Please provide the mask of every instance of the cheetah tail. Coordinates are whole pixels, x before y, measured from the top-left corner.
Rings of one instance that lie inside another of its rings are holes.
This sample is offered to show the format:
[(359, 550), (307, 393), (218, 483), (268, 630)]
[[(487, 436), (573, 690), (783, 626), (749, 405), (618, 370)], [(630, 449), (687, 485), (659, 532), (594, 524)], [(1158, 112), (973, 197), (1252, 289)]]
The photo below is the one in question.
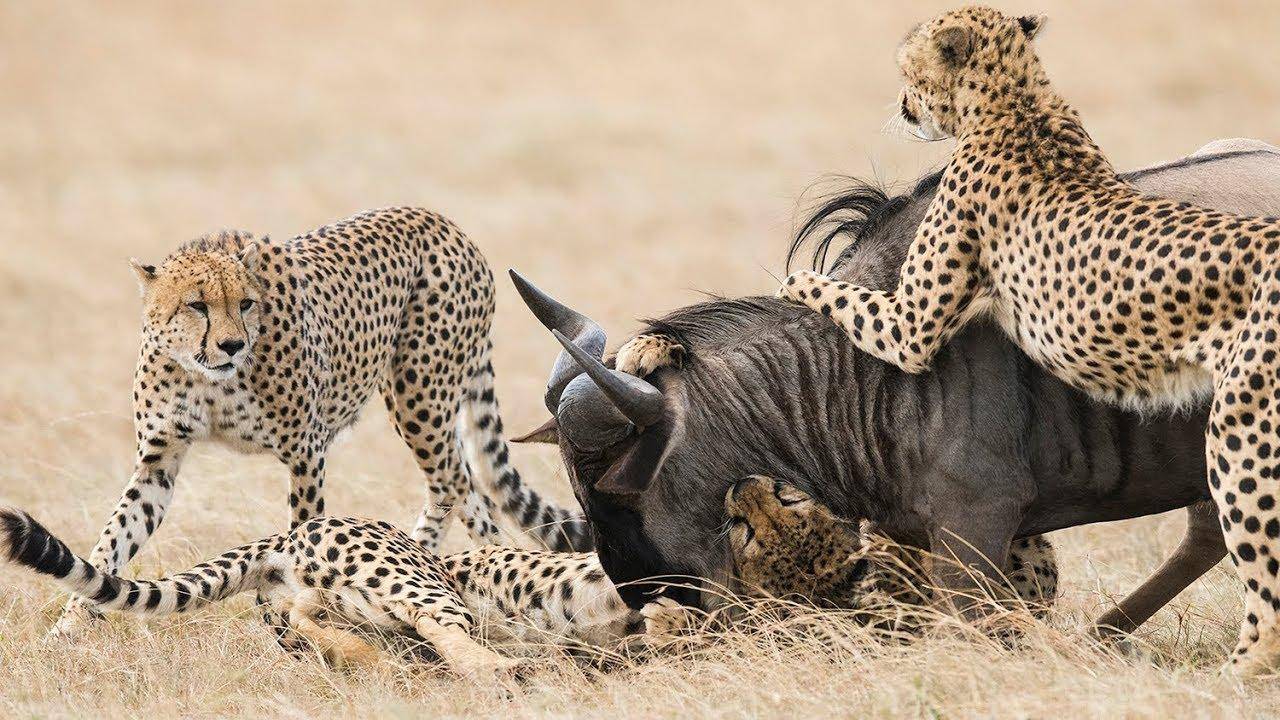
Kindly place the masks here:
[(219, 557), (178, 574), (151, 581), (136, 581), (100, 571), (87, 561), (73, 553), (63, 541), (56, 537), (26, 512), (12, 507), (0, 507), (0, 558), (52, 577), (66, 590), (82, 597), (101, 609), (147, 614), (164, 614), (189, 610), (256, 587), (263, 577), (268, 553), (283, 547), (284, 535), (277, 535), (231, 550)]
[(593, 541), (581, 512), (567, 509), (545, 499), (536, 491), (524, 483), (520, 473), (511, 463), (499, 407), (494, 388), (494, 374), (490, 356), (492, 347), (487, 347), (476, 364), (459, 418), (459, 437), (477, 485), (510, 521), (530, 533), (549, 549), (559, 551), (583, 551), (592, 549)]

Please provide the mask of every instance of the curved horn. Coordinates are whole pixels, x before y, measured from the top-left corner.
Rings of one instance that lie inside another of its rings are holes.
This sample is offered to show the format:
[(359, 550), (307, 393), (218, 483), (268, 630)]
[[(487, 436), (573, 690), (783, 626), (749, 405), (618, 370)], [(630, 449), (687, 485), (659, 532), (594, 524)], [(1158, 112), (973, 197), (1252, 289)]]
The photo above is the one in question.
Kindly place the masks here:
[(635, 426), (620, 411), (588, 375), (581, 373), (568, 383), (564, 390), (555, 416), (558, 430), (575, 445), (584, 449), (597, 450), (605, 448), (626, 438)]
[[(547, 329), (560, 332), (572, 339), (573, 344), (597, 358), (603, 357), (607, 339), (603, 328), (588, 317), (569, 308), (543, 292), (514, 270), (510, 268), (509, 276), (527, 307)], [(557, 358), (548, 381), (544, 401), (547, 408), (554, 415), (558, 408), (560, 398), (565, 388), (571, 380), (582, 372), (582, 368), (569, 356), (562, 352)]]
[(605, 367), (599, 359), (590, 355), (559, 331), (552, 329), (552, 334), (617, 409), (638, 428), (650, 427), (661, 420), (665, 412), (665, 402), (662, 392), (643, 379)]

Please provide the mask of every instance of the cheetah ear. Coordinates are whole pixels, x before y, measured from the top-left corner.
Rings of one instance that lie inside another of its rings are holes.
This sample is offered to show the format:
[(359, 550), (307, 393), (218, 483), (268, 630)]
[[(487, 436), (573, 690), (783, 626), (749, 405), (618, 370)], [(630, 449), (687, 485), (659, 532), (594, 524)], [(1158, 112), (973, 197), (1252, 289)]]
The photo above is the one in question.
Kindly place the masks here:
[(262, 239), (248, 240), (237, 256), (238, 261), (243, 265), (250, 275), (255, 275), (257, 271), (263, 245), (269, 240), (265, 235)]
[(939, 31), (934, 38), (939, 54), (943, 61), (950, 66), (957, 67), (964, 65), (972, 52), (973, 40), (970, 30), (963, 27), (949, 27)]
[(156, 266), (147, 264), (136, 258), (130, 258), (130, 265), (138, 280), (140, 293), (144, 294), (156, 278)]
[(513, 443), (535, 443), (558, 444), (559, 440), (558, 425), (556, 419), (553, 417), (535, 429), (523, 435), (509, 439)]
[(1039, 15), (1029, 15), (1018, 17), (1018, 23), (1020, 28), (1029, 40), (1037, 37), (1047, 21), (1047, 15), (1041, 14)]

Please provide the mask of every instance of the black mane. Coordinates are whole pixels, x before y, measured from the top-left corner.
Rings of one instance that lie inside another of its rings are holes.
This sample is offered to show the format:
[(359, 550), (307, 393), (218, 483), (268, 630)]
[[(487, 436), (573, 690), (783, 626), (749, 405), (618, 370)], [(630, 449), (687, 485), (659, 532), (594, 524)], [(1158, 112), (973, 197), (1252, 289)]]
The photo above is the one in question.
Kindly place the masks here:
[(762, 327), (790, 321), (809, 313), (806, 308), (765, 296), (753, 296), (741, 298), (716, 297), (708, 301), (676, 309), (664, 317), (644, 320), (647, 327), (641, 332), (665, 335), (684, 345), (689, 355), (696, 355), (698, 350), (741, 342), (747, 329), (751, 327)]
[(814, 247), (810, 262), (813, 270), (829, 273), (839, 267), (845, 255), (843, 251), (837, 253), (834, 261), (828, 267), (827, 260), (833, 242), (838, 238), (847, 239), (846, 248), (877, 229), (899, 212), (912, 200), (927, 196), (935, 190), (941, 179), (942, 171), (937, 171), (922, 177), (908, 193), (890, 197), (883, 187), (852, 177), (846, 177), (849, 187), (832, 196), (812, 211), (800, 227), (790, 244), (786, 257), (786, 267), (788, 271), (804, 245), (814, 240)]

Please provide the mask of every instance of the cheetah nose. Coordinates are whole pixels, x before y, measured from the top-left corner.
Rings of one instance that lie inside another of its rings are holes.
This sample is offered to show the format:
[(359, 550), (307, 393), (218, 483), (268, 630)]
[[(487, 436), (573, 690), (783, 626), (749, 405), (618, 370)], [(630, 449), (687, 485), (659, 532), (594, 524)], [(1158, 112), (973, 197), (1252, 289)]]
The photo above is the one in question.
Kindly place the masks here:
[(751, 484), (754, 479), (754, 476), (749, 476), (740, 479), (734, 482), (731, 489), (731, 498), (735, 501), (739, 500), (739, 496), (742, 491)]
[(218, 348), (225, 352), (228, 357), (234, 357), (245, 345), (244, 341), (237, 339), (230, 340), (225, 340), (217, 344)]

